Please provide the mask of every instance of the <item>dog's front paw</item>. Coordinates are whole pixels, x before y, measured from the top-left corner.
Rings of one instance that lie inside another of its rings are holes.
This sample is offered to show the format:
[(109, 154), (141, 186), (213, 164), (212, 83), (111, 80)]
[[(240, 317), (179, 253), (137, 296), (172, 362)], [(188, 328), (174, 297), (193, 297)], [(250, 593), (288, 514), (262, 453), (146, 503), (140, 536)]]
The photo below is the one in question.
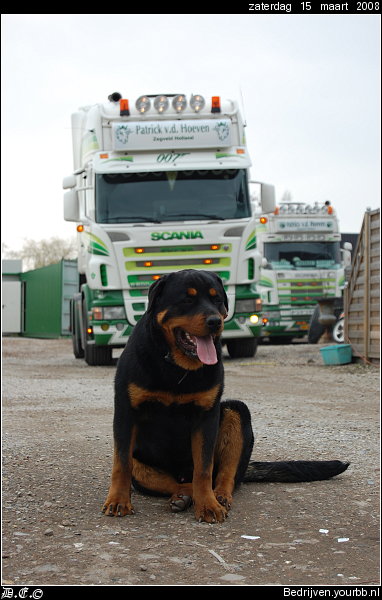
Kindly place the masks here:
[(130, 498), (124, 498), (110, 493), (106, 501), (103, 506), (102, 511), (105, 515), (110, 516), (124, 516), (129, 514), (135, 514), (135, 509), (131, 503)]
[(205, 500), (195, 501), (195, 507), (194, 505), (195, 514), (195, 518), (200, 522), (209, 522), (207, 523), (223, 522), (227, 518), (228, 514), (227, 510), (217, 501), (215, 497), (213, 497)]
[(226, 490), (219, 488), (214, 489), (214, 494), (217, 500), (225, 509), (229, 511), (231, 509), (232, 501), (232, 494), (231, 494)]

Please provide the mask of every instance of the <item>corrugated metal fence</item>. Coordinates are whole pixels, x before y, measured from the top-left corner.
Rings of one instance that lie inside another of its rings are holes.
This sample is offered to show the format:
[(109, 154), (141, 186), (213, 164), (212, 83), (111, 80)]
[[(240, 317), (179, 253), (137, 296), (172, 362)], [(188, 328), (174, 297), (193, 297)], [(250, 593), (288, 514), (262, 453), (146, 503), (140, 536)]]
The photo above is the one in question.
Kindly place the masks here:
[(380, 208), (366, 212), (359, 237), (347, 287), (345, 291), (345, 336), (345, 342), (351, 343), (353, 360), (380, 364)]

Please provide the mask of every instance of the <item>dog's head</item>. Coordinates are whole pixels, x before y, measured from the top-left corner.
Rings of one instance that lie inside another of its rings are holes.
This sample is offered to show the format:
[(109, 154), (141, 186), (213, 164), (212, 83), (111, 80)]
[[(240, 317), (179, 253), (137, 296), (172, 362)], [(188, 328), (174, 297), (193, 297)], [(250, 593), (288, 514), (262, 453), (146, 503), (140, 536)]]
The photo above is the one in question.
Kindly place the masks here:
[(164, 275), (152, 284), (149, 290), (147, 314), (151, 317), (162, 331), (169, 347), (171, 356), (175, 363), (183, 368), (193, 370), (197, 369), (204, 364), (209, 365), (217, 364), (218, 360), (216, 345), (224, 327), (224, 319), (227, 315), (228, 309), (228, 300), (221, 279), (214, 273), (189, 269)]

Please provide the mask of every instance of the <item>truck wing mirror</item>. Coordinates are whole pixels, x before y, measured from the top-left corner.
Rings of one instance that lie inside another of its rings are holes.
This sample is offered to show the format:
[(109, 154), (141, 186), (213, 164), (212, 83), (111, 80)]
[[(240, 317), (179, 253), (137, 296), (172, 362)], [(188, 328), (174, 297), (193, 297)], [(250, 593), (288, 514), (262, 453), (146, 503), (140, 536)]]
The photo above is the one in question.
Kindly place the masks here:
[(64, 177), (62, 187), (63, 185), (63, 189), (67, 189), (72, 188), (76, 186), (76, 179), (74, 175), (70, 175), (66, 177)]
[(276, 208), (276, 203), (275, 186), (268, 184), (261, 184), (261, 207), (263, 213), (273, 213)]
[[(261, 197), (260, 204), (262, 213), (274, 213), (276, 206), (276, 200), (275, 187), (270, 184), (266, 184), (261, 182), (250, 180), (249, 183), (257, 184), (261, 186)], [(251, 201), (257, 200), (257, 196), (251, 197)]]
[(76, 190), (72, 190), (64, 193), (64, 219), (67, 221), (75, 221), (75, 222), (79, 221), (79, 211), (78, 194)]

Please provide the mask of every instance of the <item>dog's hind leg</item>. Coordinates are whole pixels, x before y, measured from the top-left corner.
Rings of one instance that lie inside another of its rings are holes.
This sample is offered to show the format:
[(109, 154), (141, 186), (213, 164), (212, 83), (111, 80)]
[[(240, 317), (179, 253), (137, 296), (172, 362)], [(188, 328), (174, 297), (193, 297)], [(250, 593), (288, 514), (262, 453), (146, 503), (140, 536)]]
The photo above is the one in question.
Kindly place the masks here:
[(169, 507), (172, 512), (178, 512), (186, 509), (192, 504), (193, 488), (192, 483), (179, 483), (176, 479), (166, 472), (146, 465), (133, 458), (133, 475), (132, 482), (135, 489), (143, 493), (151, 495), (156, 495), (171, 496), (169, 503)]
[(253, 436), (249, 411), (247, 407), (244, 403), (237, 401), (221, 402), (221, 410), (219, 430), (215, 447), (214, 462), (214, 493), (219, 503), (229, 510), (232, 504), (232, 493), (236, 486), (243, 481), (244, 474), (247, 468), (253, 446)]

